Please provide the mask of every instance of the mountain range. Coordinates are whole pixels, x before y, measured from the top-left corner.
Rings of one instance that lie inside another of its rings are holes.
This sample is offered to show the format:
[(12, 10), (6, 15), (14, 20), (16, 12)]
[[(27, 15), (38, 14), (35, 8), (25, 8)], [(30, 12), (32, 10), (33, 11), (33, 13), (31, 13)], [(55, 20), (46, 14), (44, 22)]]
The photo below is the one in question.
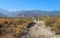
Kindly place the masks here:
[(11, 12), (11, 11), (0, 9), (0, 17), (19, 17), (23, 16), (24, 17), (33, 17), (37, 16), (35, 17), (42, 16), (60, 16), (60, 10), (47, 11), (41, 10), (23, 10)]

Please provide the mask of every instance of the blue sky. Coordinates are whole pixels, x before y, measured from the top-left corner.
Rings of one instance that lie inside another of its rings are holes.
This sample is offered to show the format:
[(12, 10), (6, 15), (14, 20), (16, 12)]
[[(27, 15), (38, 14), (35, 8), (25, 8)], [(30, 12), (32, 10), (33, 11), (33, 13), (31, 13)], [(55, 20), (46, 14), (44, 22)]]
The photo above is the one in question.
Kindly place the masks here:
[(0, 9), (5, 9), (10, 11), (23, 10), (60, 10), (60, 0), (0, 0)]

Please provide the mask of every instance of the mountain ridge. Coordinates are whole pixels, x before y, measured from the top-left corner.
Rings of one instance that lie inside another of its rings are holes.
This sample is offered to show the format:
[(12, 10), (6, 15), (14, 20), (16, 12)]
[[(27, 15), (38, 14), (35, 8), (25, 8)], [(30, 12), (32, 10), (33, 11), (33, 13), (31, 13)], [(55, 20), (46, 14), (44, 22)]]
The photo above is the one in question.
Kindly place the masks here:
[(2, 14), (2, 17), (6, 16), (9, 17), (33, 17), (46, 16), (60, 16), (60, 10), (47, 11), (41, 10), (26, 10), (14, 11), (13, 12), (6, 10), (0, 9), (0, 13), (3, 13), (1, 14), (0, 14), (0, 17)]

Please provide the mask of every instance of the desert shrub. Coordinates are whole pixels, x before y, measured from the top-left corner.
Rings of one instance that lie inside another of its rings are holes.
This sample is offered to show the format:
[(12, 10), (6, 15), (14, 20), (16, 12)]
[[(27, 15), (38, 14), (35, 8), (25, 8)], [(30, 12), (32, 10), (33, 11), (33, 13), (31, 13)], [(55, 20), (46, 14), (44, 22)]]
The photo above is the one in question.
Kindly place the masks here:
[(47, 18), (45, 21), (45, 23), (46, 25), (51, 27), (52, 25), (55, 21), (55, 19), (53, 18)]
[(15, 23), (20, 24), (26, 23), (26, 21), (22, 19), (18, 20), (16, 20)]
[(54, 18), (48, 17), (50, 18), (46, 18), (45, 20), (45, 24), (46, 26), (50, 26), (52, 29), (51, 30), (56, 32), (56, 34), (60, 34), (60, 18), (54, 17), (56, 18), (52, 17)]
[(4, 26), (1, 24), (0, 25), (0, 36), (3, 35), (3, 34), (5, 30)]
[(60, 34), (60, 18), (56, 18), (55, 23), (53, 25), (54, 28), (53, 28), (56, 33), (56, 34)]

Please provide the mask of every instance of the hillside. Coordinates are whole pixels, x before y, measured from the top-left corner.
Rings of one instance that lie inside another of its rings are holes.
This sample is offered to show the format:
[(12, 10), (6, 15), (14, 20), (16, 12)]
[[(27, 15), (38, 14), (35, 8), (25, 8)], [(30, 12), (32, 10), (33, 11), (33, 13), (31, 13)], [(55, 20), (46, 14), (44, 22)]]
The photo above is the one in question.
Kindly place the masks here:
[[(60, 36), (60, 17), (44, 17), (34, 18), (37, 20), (35, 20), (31, 18), (25, 18), (22, 17), (18, 18), (0, 18), (0, 38), (21, 38), (19, 37), (23, 38), (27, 38), (26, 37), (30, 38), (34, 37), (33, 38), (37, 37), (38, 38), (43, 37), (43, 38), (47, 37), (51, 38), (50, 37), (52, 38), (53, 36), (54, 38), (57, 37), (59, 38)], [(39, 19), (39, 20), (38, 21), (38, 19)]]

